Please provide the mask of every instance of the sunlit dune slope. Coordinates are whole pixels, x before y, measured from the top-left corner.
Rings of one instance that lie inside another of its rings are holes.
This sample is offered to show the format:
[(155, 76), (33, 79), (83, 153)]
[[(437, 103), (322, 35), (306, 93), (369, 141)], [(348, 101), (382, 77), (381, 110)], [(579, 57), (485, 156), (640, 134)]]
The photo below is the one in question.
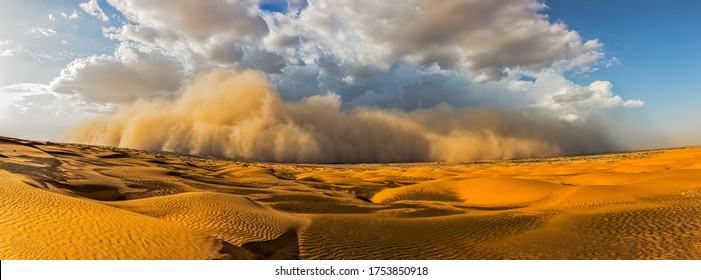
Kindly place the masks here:
[(434, 200), (459, 201), (473, 206), (492, 207), (511, 207), (530, 206), (554, 199), (566, 192), (567, 187), (559, 184), (534, 180), (499, 177), (484, 177), (459, 180), (444, 181), (440, 180), (434, 180), (430, 182), (415, 184), (403, 187), (384, 190), (374, 196), (373, 200), (380, 202), (395, 201), (407, 199), (414, 200)]
[(247, 242), (271, 240), (281, 235), (287, 231), (302, 224), (302, 219), (298, 219), (267, 208), (241, 196), (222, 193), (198, 192), (193, 192), (166, 196), (132, 200), (111, 202), (106, 204), (154, 217), (190, 228), (196, 229), (231, 243), (239, 246)]
[(0, 137), (0, 259), (209, 259), (224, 258), (247, 259), (397, 259), (701, 259), (701, 147), (586, 156), (458, 163), (346, 164), (289, 164), (244, 162), (106, 147), (36, 142)]
[(15, 175), (2, 171), (0, 179), (1, 219), (1, 239), (0, 254), (3, 259), (172, 259), (204, 259), (218, 257), (222, 245), (213, 238), (194, 230), (156, 219), (81, 199), (74, 198), (30, 187)]

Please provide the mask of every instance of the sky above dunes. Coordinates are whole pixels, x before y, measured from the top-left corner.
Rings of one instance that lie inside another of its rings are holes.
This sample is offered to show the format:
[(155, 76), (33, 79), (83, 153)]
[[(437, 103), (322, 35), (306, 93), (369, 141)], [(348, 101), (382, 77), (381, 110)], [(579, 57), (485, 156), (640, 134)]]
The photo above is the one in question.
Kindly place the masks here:
[[(413, 150), (435, 155), (417, 159), (442, 160), (435, 146), (450, 143), (529, 143), (539, 148), (515, 153), (498, 145), (486, 157), (510, 157), (701, 144), (701, 114), (697, 109), (701, 102), (700, 61), (701, 38), (696, 36), (701, 6), (697, 1), (677, 1), (672, 4), (656, 1), (567, 1), (563, 0), (335, 1), (310, 0), (172, 1), (123, 0), (91, 1), (9, 1), (0, 3), (0, 131), (2, 135), (41, 140), (72, 140), (83, 142), (111, 138), (103, 144), (125, 145), (127, 128), (144, 120), (122, 117), (136, 108), (148, 107), (163, 119), (185, 117), (161, 110), (173, 104), (183, 104), (200, 94), (205, 103), (221, 97), (234, 107), (246, 99), (266, 98), (267, 94), (244, 94), (234, 89), (231, 95), (242, 99), (224, 98), (219, 86), (201, 86), (196, 81), (226, 82), (246, 75), (261, 76), (261, 89), (270, 89), (282, 105), (273, 108), (303, 107), (320, 100), (350, 130), (389, 127), (388, 118), (408, 119), (432, 136), (414, 140), (441, 143)], [(274, 116), (275, 123), (290, 123), (317, 145), (339, 138), (319, 122), (284, 114)], [(209, 120), (188, 117), (187, 136), (232, 138), (232, 120), (215, 124), (229, 129), (211, 134), (193, 133)], [(159, 149), (184, 146), (183, 152), (198, 152), (205, 148), (191, 143), (167, 144), (143, 140), (131, 146)], [(267, 160), (320, 161), (318, 154), (347, 153), (322, 149), (303, 155), (262, 157)], [(493, 135), (487, 138), (454, 138), (466, 134)], [(95, 119), (113, 117), (97, 130)], [(457, 124), (448, 129), (434, 128), (452, 120)], [(365, 160), (341, 156), (326, 161)], [(209, 93), (192, 93), (197, 88), (216, 89)], [(398, 157), (392, 161), (417, 160), (416, 156)], [(386, 121), (369, 121), (363, 114), (373, 115)], [(75, 126), (86, 138), (76, 139)], [(257, 112), (268, 106), (251, 106)], [(85, 131), (85, 120), (94, 131)], [(366, 122), (383, 123), (369, 128)], [(240, 74), (250, 69), (258, 74)], [(496, 116), (475, 119), (476, 115)], [(381, 156), (369, 161), (385, 161)], [(358, 147), (351, 154), (366, 148)]]

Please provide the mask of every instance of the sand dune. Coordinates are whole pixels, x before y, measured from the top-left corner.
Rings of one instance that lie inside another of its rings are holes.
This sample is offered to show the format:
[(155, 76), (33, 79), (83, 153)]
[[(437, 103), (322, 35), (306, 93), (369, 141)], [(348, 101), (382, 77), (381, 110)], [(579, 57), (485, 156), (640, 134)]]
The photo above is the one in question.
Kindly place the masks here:
[(221, 193), (199, 192), (191, 192), (159, 197), (113, 202), (107, 204), (119, 208), (157, 218), (190, 228), (198, 230), (238, 246), (250, 242), (271, 240), (276, 238), (288, 231), (301, 225), (304, 221), (267, 208), (241, 196)]
[(484, 177), (453, 181), (434, 180), (430, 182), (422, 183), (396, 188), (383, 190), (374, 196), (373, 200), (379, 202), (391, 202), (405, 199), (414, 200), (431, 200), (460, 201), (468, 205), (480, 207), (519, 207), (532, 206), (547, 201), (552, 200), (566, 191), (567, 187), (557, 184), (534, 180), (499, 177)]
[(1, 251), (2, 259), (64, 259), (68, 258), (84, 259), (202, 259), (218, 257), (221, 243), (217, 244), (217, 240), (205, 234), (152, 218), (85, 200), (77, 199), (30, 187), (23, 183), (21, 177), (2, 171), (0, 179), (0, 197), (2, 201), (2, 242)]
[(701, 259), (701, 147), (602, 155), (454, 163), (354, 164), (319, 165), (243, 162), (105, 147), (38, 142), (0, 137), (0, 259), (7, 259), (310, 259)]

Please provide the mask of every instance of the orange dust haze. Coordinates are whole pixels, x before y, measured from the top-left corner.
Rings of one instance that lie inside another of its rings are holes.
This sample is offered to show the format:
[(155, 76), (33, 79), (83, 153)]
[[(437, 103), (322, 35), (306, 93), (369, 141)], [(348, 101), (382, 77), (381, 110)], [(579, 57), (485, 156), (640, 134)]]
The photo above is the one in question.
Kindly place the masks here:
[(595, 123), (583, 121), (571, 122), (551, 118), (535, 110), (509, 110), (497, 108), (459, 109), (446, 105), (406, 112), (391, 109), (369, 108), (342, 109), (339, 97), (333, 95), (309, 97), (301, 101), (291, 102), (282, 100), (262, 75), (254, 71), (235, 72), (222, 70), (216, 70), (198, 76), (178, 97), (171, 99), (140, 100), (120, 108), (113, 113), (81, 124), (70, 132), (65, 141), (133, 148), (146, 150), (217, 156), (235, 159), (286, 162), (324, 163), (359, 162), (458, 161), (482, 159), (497, 159), (597, 152), (612, 149), (612, 144), (604, 129)]

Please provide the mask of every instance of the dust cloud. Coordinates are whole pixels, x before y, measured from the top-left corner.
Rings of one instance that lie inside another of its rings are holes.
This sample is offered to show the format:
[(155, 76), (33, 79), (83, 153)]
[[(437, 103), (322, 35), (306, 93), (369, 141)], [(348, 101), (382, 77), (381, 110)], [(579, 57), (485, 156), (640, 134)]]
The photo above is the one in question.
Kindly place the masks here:
[(167, 151), (186, 154), (207, 155), (234, 159), (282, 162), (319, 163), (445, 161), (461, 161), (485, 159), (501, 159), (600, 152), (613, 149), (613, 143), (603, 126), (594, 121), (582, 121), (570, 122), (553, 118), (534, 109), (505, 109), (496, 107), (473, 109), (454, 108), (448, 105), (409, 111), (369, 107), (342, 109), (340, 98), (334, 95), (314, 96), (295, 102), (282, 100), (261, 74), (251, 70), (240, 72), (216, 70), (200, 75), (176, 98), (141, 100), (122, 107), (110, 114), (81, 124), (70, 132), (64, 140), (72, 142), (124, 147), (154, 151)]

